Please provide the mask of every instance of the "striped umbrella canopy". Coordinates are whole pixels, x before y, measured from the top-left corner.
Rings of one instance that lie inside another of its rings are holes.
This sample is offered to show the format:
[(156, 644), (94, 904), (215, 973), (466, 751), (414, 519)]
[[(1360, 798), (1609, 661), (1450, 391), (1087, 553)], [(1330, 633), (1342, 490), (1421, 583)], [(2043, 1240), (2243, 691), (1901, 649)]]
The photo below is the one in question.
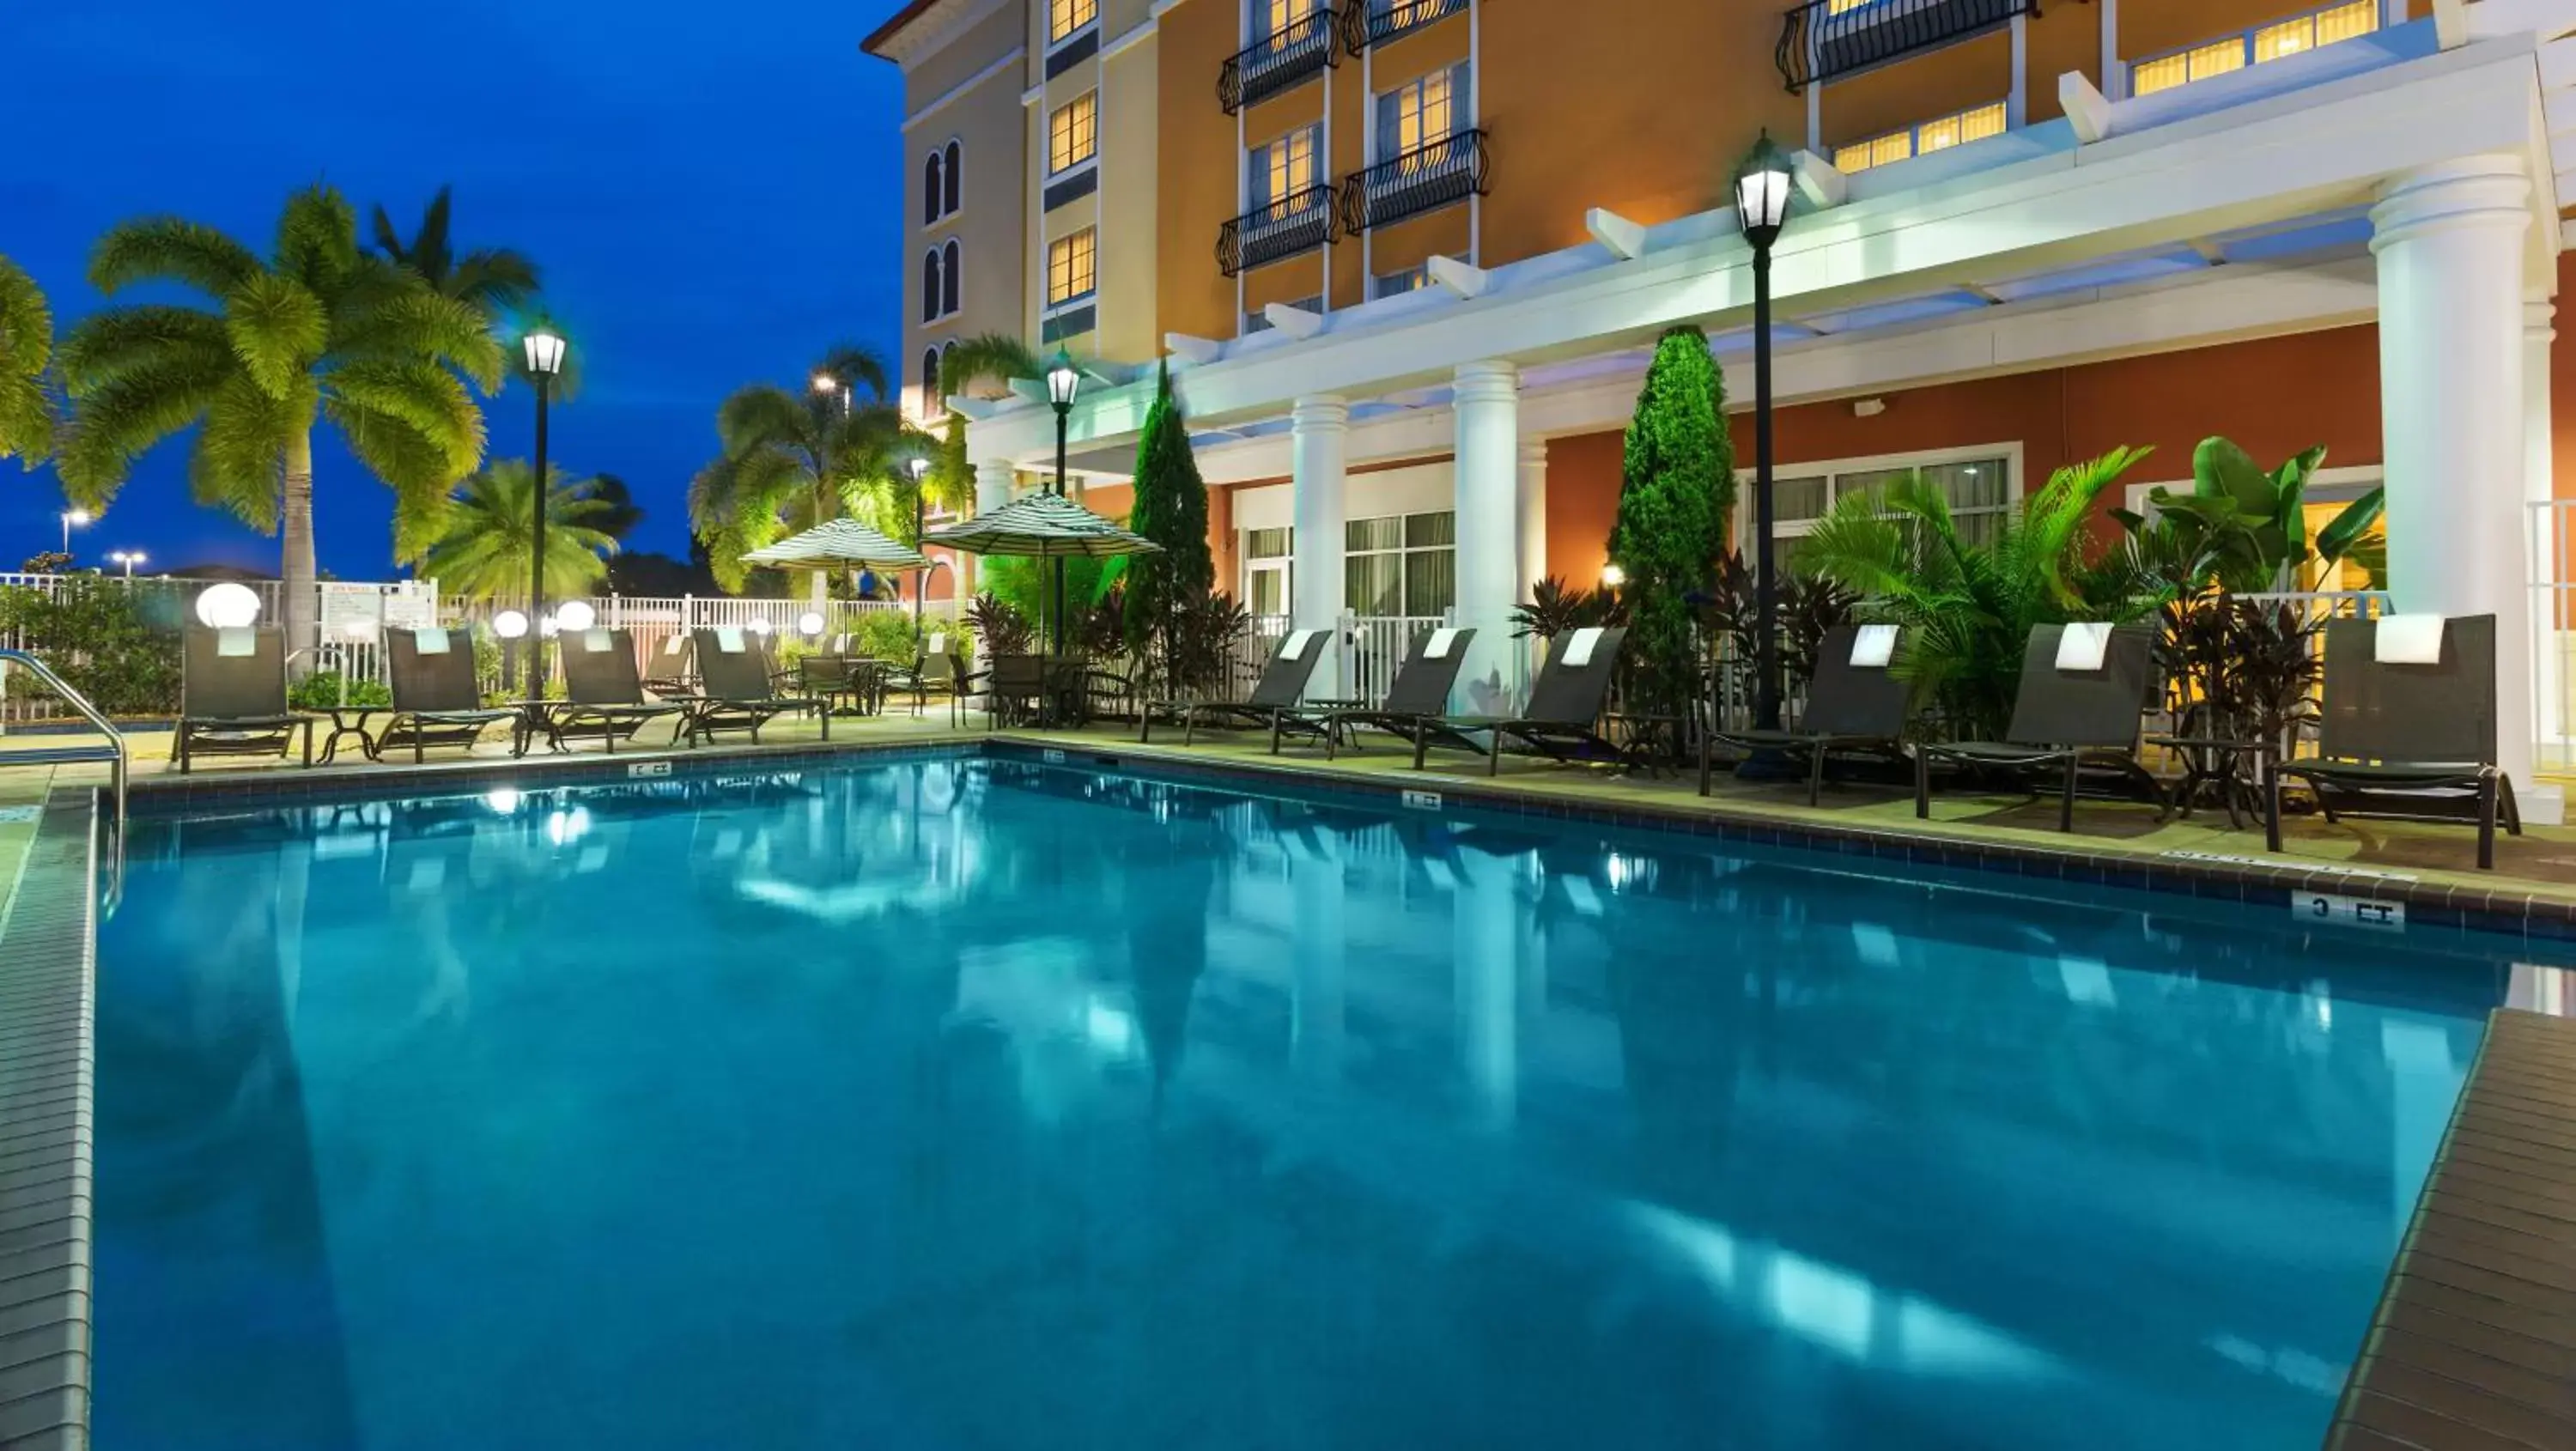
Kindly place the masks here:
[(745, 563), (782, 568), (903, 570), (924, 569), (931, 563), (927, 557), (853, 518), (834, 519), (741, 556)]
[(1114, 525), (1058, 494), (1037, 491), (1020, 497), (991, 512), (925, 533), (924, 541), (971, 554), (1044, 558), (1103, 557), (1161, 552), (1159, 544)]

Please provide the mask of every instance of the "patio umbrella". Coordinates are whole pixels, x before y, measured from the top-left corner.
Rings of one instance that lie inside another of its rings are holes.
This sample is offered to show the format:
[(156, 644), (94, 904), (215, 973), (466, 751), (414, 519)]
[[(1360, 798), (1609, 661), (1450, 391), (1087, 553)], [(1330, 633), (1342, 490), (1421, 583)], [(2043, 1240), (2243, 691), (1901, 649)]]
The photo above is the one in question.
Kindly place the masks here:
[(927, 557), (857, 520), (840, 517), (740, 556), (745, 563), (774, 567), (799, 568), (926, 569), (930, 563)]
[(1063, 560), (1070, 557), (1109, 557), (1161, 552), (1160, 545), (1115, 525), (1057, 493), (1040, 492), (1023, 495), (990, 513), (925, 533), (924, 542), (940, 544), (968, 554), (1042, 558), (1054, 560), (1053, 655), (1064, 654)]

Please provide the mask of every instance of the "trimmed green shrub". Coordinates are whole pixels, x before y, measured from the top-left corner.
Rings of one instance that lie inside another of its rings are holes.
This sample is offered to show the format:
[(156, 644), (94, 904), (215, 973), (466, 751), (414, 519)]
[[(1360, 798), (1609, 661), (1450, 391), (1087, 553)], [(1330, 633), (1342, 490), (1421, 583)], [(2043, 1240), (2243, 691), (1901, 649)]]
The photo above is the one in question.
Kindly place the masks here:
[(855, 636), (854, 646), (856, 653), (863, 657), (909, 665), (918, 657), (921, 636), (915, 631), (911, 613), (893, 610), (871, 610), (862, 615)]
[(1626, 575), (1621, 590), (1629, 606), (1628, 668), (1636, 706), (1659, 713), (1683, 713), (1697, 689), (1700, 655), (1691, 596), (1706, 590), (1716, 561), (1725, 548), (1735, 495), (1733, 455), (1723, 410), (1723, 378), (1699, 329), (1678, 326), (1660, 338), (1624, 440), (1622, 491), (1607, 555)]
[(342, 694), (342, 677), (338, 671), (316, 671), (290, 686), (288, 694), (290, 706), (303, 710), (323, 710), (344, 705), (352, 707), (382, 707), (391, 705), (391, 692), (384, 683), (373, 679), (356, 679), (348, 682), (345, 701)]
[[(175, 714), (180, 704), (179, 640), (175, 623), (150, 620), (142, 593), (105, 579), (69, 577), (52, 590), (20, 586), (0, 588), (0, 631), (8, 631), (93, 704), (113, 715)], [(50, 695), (30, 674), (11, 672), (11, 694)]]
[(1158, 391), (1140, 438), (1130, 530), (1162, 546), (1164, 553), (1137, 557), (1131, 566), (1123, 603), (1123, 635), (1128, 652), (1150, 665), (1159, 657), (1168, 661), (1176, 606), (1206, 597), (1214, 586), (1214, 564), (1208, 544), (1208, 497), (1189, 442), (1183, 413), (1173, 394), (1167, 362), (1158, 373)]

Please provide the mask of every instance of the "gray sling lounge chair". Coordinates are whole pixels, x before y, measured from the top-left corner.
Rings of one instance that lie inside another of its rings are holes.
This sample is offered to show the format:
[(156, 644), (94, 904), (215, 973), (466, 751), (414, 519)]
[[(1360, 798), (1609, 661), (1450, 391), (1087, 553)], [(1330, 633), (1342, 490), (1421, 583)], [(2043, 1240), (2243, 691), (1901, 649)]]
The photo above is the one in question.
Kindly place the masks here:
[(388, 653), (394, 714), (372, 743), (371, 756), (380, 760), (384, 749), (410, 746), (417, 764), (429, 748), (471, 748), (491, 724), (518, 719), (518, 711), (483, 707), (476, 677), (471, 628), (448, 629), (389, 629), (383, 632)]
[(631, 740), (647, 722), (667, 717), (674, 719), (672, 743), (676, 745), (687, 715), (680, 704), (648, 700), (641, 681), (632, 633), (627, 630), (594, 629), (562, 633), (557, 639), (566, 685), (566, 700), (550, 708), (549, 727), (555, 741), (597, 735), (611, 755), (620, 740)]
[[(2522, 831), (2510, 781), (2495, 765), (2498, 724), (2494, 616), (2442, 619), (2436, 642), (2430, 619), (2332, 620), (2326, 625), (2322, 716), (2318, 731), (2319, 758), (2286, 763), (2280, 773), (2310, 785), (2329, 824), (2340, 817), (2473, 822), (2478, 830), (2477, 865), (2492, 870), (2496, 824), (2518, 837)], [(2277, 793), (2266, 809), (2271, 845), (2279, 845)], [(2411, 650), (2380, 634), (2401, 629), (2420, 631)]]
[(311, 766), (313, 719), (293, 712), (288, 705), (283, 631), (280, 627), (191, 628), (184, 631), (181, 714), (176, 727), (173, 756), (177, 769), (184, 774), (198, 755), (274, 755), (283, 761), (300, 729), (303, 737), (303, 765)]
[[(1774, 752), (1807, 765), (1809, 805), (1818, 804), (1829, 758), (1838, 755), (1865, 755), (1901, 763), (1906, 758), (1902, 738), (1912, 712), (1910, 687), (1892, 676), (1886, 649), (1895, 638), (1874, 633), (1896, 627), (1847, 625), (1827, 632), (1822, 641), (1798, 730), (1712, 730), (1702, 736), (1698, 792), (1710, 795), (1714, 745), (1723, 744), (1748, 753)], [(1856, 650), (1865, 639), (1871, 643), (1867, 664), (1855, 663)]]
[(2073, 805), (2083, 769), (2115, 772), (2152, 793), (2155, 782), (2135, 760), (2143, 710), (2154, 686), (2152, 627), (2137, 623), (2111, 629), (2098, 669), (2059, 669), (2064, 632), (2080, 626), (2035, 626), (2028, 640), (2013, 715), (2004, 741), (1925, 744), (1916, 747), (1916, 815), (1928, 819), (1931, 790), (1930, 769), (1934, 760), (2026, 775), (2049, 769), (2061, 770), (2059, 830), (2072, 831)]
[(1315, 666), (1333, 648), (1330, 630), (1292, 630), (1281, 638), (1251, 693), (1243, 701), (1170, 701), (1149, 703), (1140, 710), (1140, 741), (1148, 741), (1155, 716), (1179, 720), (1184, 728), (1184, 745), (1191, 744), (1199, 726), (1234, 725), (1272, 726), (1283, 713), (1298, 710)]
[(778, 714), (801, 710), (815, 714), (822, 722), (822, 737), (828, 741), (830, 717), (825, 699), (809, 696), (776, 695), (769, 658), (758, 637), (743, 630), (699, 628), (690, 632), (699, 679), (699, 693), (686, 699), (688, 713), (682, 736), (692, 744), (727, 730), (745, 730), (756, 745), (761, 727)]
[(1477, 630), (1472, 628), (1432, 629), (1416, 639), (1389, 686), (1385, 699), (1375, 706), (1284, 712), (1274, 718), (1271, 748), (1276, 755), (1283, 736), (1315, 736), (1323, 740), (1329, 760), (1342, 742), (1357, 752), (1357, 729), (1368, 726), (1412, 740), (1420, 727), (1446, 716), (1448, 701)]
[[(1609, 762), (1633, 769), (1649, 759), (1639, 747), (1617, 745), (1596, 729), (1603, 718), (1625, 634), (1624, 627), (1576, 629), (1557, 635), (1533, 686), (1528, 705), (1520, 717), (1447, 716), (1413, 724), (1414, 769), (1423, 769), (1430, 746), (1485, 754), (1490, 775), (1497, 774), (1505, 743), (1516, 742), (1556, 762)], [(1481, 745), (1473, 737), (1479, 733), (1488, 737)]]

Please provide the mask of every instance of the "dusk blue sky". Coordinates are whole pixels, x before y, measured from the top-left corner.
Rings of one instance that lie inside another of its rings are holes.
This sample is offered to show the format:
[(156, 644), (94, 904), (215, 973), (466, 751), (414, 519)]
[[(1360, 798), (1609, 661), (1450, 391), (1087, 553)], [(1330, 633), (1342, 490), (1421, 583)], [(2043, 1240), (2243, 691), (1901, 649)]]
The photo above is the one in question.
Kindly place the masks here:
[[(713, 408), (730, 389), (759, 378), (794, 383), (833, 340), (855, 338), (891, 356), (899, 333), (899, 71), (857, 48), (896, 0), (830, 5), (763, 0), (457, 0), (423, 7), (345, 0), (282, 9), (235, 0), (92, 0), (8, 5), (0, 14), (0, 49), (9, 56), (0, 121), (12, 158), (0, 171), (0, 248), (34, 273), (64, 325), (103, 304), (83, 279), (89, 245), (117, 219), (163, 211), (218, 226), (265, 252), (284, 196), (319, 179), (342, 188), (361, 212), (382, 201), (406, 232), (439, 184), (454, 183), (456, 244), (517, 246), (542, 266), (548, 303), (584, 354), (583, 393), (553, 414), (551, 455), (568, 470), (620, 474), (649, 513), (631, 546), (684, 553), (686, 481), (714, 451)], [(148, 455), (105, 518), (74, 537), (83, 565), (118, 547), (145, 549), (151, 570), (208, 560), (276, 568), (276, 543), (189, 499), (183, 434)], [(390, 493), (327, 440), (317, 449), (317, 530), (322, 567), (343, 578), (389, 578)], [(0, 465), (0, 569), (57, 544), (61, 493), (53, 474)], [(486, 403), (494, 457), (526, 456), (533, 431), (531, 394), (516, 387)]]

